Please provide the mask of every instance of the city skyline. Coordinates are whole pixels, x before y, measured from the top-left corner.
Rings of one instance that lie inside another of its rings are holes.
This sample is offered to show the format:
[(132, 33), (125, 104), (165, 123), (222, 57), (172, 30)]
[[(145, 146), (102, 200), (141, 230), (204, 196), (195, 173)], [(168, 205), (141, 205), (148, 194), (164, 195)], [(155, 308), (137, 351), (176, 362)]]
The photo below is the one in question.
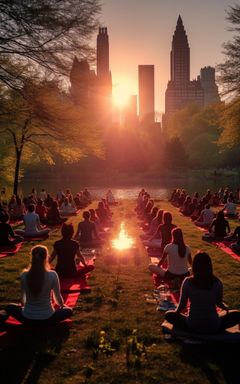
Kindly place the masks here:
[(168, 80), (170, 79), (169, 64), (172, 36), (179, 13), (182, 18), (187, 31), (191, 51), (190, 74), (190, 80), (194, 79), (199, 75), (201, 67), (214, 66), (223, 60), (222, 49), (222, 44), (231, 38), (231, 33), (227, 31), (228, 23), (225, 19), (226, 15), (226, 9), (236, 1), (219, 0), (210, 3), (204, 0), (200, 4), (195, 0), (188, 1), (184, 0), (179, 1), (173, 0), (167, 4), (163, 1), (152, 0), (148, 1), (142, 0), (121, 1), (121, 3), (114, 0), (104, 0), (102, 8), (102, 14), (100, 20), (102, 26), (107, 26), (109, 32), (110, 56), (110, 66), (113, 82), (113, 95), (119, 98), (129, 96), (133, 94), (138, 94), (138, 65), (155, 65), (155, 109), (159, 112), (164, 112), (164, 96)]

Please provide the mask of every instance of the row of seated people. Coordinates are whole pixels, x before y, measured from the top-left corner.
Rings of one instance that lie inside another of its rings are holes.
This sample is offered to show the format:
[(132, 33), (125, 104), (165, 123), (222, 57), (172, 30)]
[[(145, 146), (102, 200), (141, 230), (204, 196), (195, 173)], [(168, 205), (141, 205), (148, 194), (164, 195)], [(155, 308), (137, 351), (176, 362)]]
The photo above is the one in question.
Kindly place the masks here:
[[(176, 205), (174, 200), (171, 195), (170, 201), (173, 205), (179, 207), (180, 212), (186, 216), (190, 216), (193, 221), (201, 222), (205, 223), (202, 216), (202, 211), (207, 208), (206, 212), (204, 210), (204, 215), (206, 219), (206, 224), (201, 226), (206, 226), (210, 224), (214, 216), (214, 212), (210, 211), (209, 209), (211, 205), (212, 199), (210, 198), (211, 194), (209, 190), (200, 200), (197, 193), (195, 193), (192, 199), (190, 195), (183, 194), (181, 198)], [(227, 217), (237, 217), (237, 206), (233, 201), (231, 197), (229, 197), (223, 207), (224, 212)], [(219, 206), (213, 203), (212, 203), (213, 206)]]
[(197, 203), (202, 200), (204, 201), (204, 205), (208, 203), (213, 206), (218, 207), (216, 206), (227, 204), (228, 200), (235, 204), (236, 204), (240, 201), (239, 188), (234, 192), (230, 191), (227, 187), (224, 191), (222, 187), (218, 192), (213, 193), (208, 189), (206, 193), (201, 197), (200, 196), (198, 192), (195, 192), (192, 197), (188, 195), (185, 189), (181, 189), (177, 188), (179, 189), (174, 189), (169, 200), (173, 205), (181, 208), (186, 201), (186, 197), (189, 203)]
[[(213, 333), (220, 332), (228, 328), (240, 323), (240, 311), (234, 310), (229, 310), (228, 306), (223, 302), (223, 286), (221, 281), (214, 275), (211, 258), (206, 252), (198, 252), (192, 260), (190, 247), (185, 244), (182, 230), (171, 223), (171, 212), (163, 212), (163, 224), (160, 224), (161, 241), (165, 244), (161, 248), (161, 257), (158, 265), (152, 264), (149, 265), (149, 270), (158, 275), (165, 281), (170, 281), (176, 278), (181, 278), (183, 281), (181, 288), (179, 303), (176, 309), (166, 312), (165, 317), (172, 324), (182, 329), (202, 333)], [(163, 264), (167, 258), (167, 268), (163, 268)], [(190, 307), (186, 316), (186, 309), (189, 301)], [(188, 267), (192, 266), (192, 271), (191, 276)], [(224, 310), (219, 314), (216, 308)], [(145, 216), (141, 214), (141, 219)]]
[[(9, 304), (5, 311), (1, 311), (0, 319), (3, 323), (10, 315), (22, 323), (30, 325), (52, 325), (64, 320), (72, 316), (72, 309), (66, 306), (61, 295), (59, 278), (75, 278), (77, 282), (80, 278), (84, 278), (86, 274), (94, 269), (93, 264), (88, 264), (85, 260), (80, 250), (80, 247), (88, 247), (101, 242), (100, 231), (106, 224), (111, 225), (112, 214), (108, 206), (102, 200), (98, 205), (97, 209), (83, 212), (83, 221), (78, 224), (77, 230), (74, 237), (74, 229), (72, 223), (63, 223), (61, 229), (61, 239), (56, 241), (53, 245), (53, 250), (50, 256), (47, 247), (40, 245), (33, 247), (31, 251), (31, 261), (30, 265), (21, 275), (22, 304)], [(54, 269), (50, 266), (56, 257), (56, 264)], [(53, 295), (55, 303), (51, 300)]]
[[(16, 229), (14, 232), (9, 222), (9, 215), (4, 212), (0, 213), (0, 246), (13, 246), (17, 243), (23, 241), (23, 237), (42, 237), (49, 234), (50, 228), (41, 225), (40, 219), (39, 215), (35, 211), (35, 207), (32, 203), (28, 208), (28, 212), (24, 215), (23, 220), (25, 228), (23, 229)], [(96, 242), (100, 241), (101, 236), (105, 236), (104, 228), (112, 226), (110, 207), (103, 201), (100, 201), (96, 210), (92, 209), (83, 212), (84, 221), (79, 224), (77, 237), (83, 242), (93, 242), (92, 238)], [(63, 223), (63, 219), (59, 216), (59, 212), (57, 210), (59, 221), (53, 221), (59, 224)], [(53, 202), (54, 208), (57, 202)]]
[(43, 189), (38, 196), (36, 192), (33, 187), (32, 193), (28, 196), (22, 199), (18, 196), (13, 195), (8, 202), (0, 202), (0, 210), (3, 210), (9, 214), (11, 221), (15, 221), (22, 220), (23, 216), (26, 212), (27, 208), (30, 204), (36, 205), (36, 211), (39, 215), (41, 219), (45, 220), (47, 215), (48, 210), (52, 207), (54, 201), (56, 202), (62, 216), (67, 215), (75, 214), (77, 210), (81, 209), (85, 207), (91, 203), (91, 197), (90, 192), (86, 189), (82, 192), (77, 193), (75, 197), (74, 197), (68, 188), (64, 194), (62, 191), (58, 191), (55, 197), (48, 193)]

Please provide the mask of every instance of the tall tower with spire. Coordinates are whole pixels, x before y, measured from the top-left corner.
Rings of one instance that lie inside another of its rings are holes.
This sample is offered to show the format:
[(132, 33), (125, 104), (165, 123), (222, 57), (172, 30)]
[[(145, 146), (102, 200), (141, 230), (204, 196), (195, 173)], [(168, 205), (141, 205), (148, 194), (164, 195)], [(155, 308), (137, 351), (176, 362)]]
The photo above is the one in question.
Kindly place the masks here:
[(190, 50), (186, 33), (183, 24), (181, 16), (179, 15), (177, 22), (176, 30), (175, 30), (172, 41), (172, 47), (170, 55), (171, 71), (171, 81), (173, 81), (177, 84), (187, 84), (190, 80)]
[(202, 88), (200, 80), (196, 80), (190, 81), (190, 50), (188, 42), (188, 38), (184, 28), (181, 16), (179, 15), (175, 31), (173, 35), (170, 57), (170, 78), (165, 95), (165, 111), (166, 115), (173, 113), (177, 110), (182, 108), (190, 103), (194, 103), (203, 107), (204, 103), (204, 92)]
[(106, 26), (105, 28), (101, 27), (100, 26), (99, 31), (97, 38), (97, 76), (100, 77), (105, 76), (109, 74), (109, 39)]

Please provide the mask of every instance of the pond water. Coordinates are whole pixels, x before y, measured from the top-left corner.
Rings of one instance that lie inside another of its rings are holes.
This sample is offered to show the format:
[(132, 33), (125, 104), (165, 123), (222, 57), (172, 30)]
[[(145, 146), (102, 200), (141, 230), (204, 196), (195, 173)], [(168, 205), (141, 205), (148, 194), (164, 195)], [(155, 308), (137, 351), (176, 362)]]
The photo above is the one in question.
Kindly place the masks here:
[(147, 182), (143, 183), (142, 185), (124, 186), (116, 187), (116, 181), (114, 185), (98, 186), (84, 185), (79, 181), (69, 181), (60, 183), (59, 181), (54, 181), (40, 182), (40, 180), (32, 180), (24, 181), (20, 186), (20, 195), (26, 195), (30, 193), (33, 186), (37, 189), (38, 193), (44, 187), (48, 193), (55, 194), (58, 189), (62, 189), (64, 192), (68, 187), (74, 195), (79, 191), (87, 187), (91, 193), (93, 199), (98, 199), (104, 197), (108, 189), (111, 189), (116, 199), (135, 199), (137, 196), (141, 188), (145, 188), (153, 198), (166, 199), (170, 196), (173, 188), (183, 188), (191, 195), (197, 190), (202, 196), (208, 188), (213, 192), (218, 191), (220, 187), (224, 188), (228, 187), (233, 191), (240, 186), (240, 177), (235, 175), (226, 177), (210, 176), (207, 177), (203, 175), (196, 178), (190, 178), (168, 179), (160, 180), (153, 185)]

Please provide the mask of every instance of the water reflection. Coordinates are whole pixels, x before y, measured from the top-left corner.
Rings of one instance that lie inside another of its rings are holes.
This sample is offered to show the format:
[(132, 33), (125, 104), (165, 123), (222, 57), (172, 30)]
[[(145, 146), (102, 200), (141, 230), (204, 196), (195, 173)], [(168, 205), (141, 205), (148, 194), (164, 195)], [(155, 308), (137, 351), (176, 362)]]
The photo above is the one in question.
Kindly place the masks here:
[(26, 195), (30, 193), (33, 186), (37, 188), (38, 194), (43, 187), (48, 192), (54, 195), (58, 189), (62, 189), (64, 191), (68, 188), (75, 194), (86, 187), (89, 189), (94, 199), (100, 199), (105, 196), (108, 189), (110, 188), (115, 196), (116, 200), (127, 199), (136, 199), (139, 192), (142, 187), (146, 189), (154, 199), (165, 199), (169, 197), (173, 188), (182, 188), (186, 189), (187, 193), (192, 194), (196, 191), (201, 195), (205, 193), (208, 188), (213, 192), (218, 191), (220, 187), (224, 188), (228, 187), (233, 191), (240, 186), (240, 181), (238, 176), (224, 177), (207, 177), (203, 175), (198, 178), (176, 179), (167, 179), (156, 181), (154, 185), (152, 185), (147, 181), (142, 183), (142, 185), (132, 186), (120, 186), (118, 187), (109, 185), (109, 184), (104, 187), (100, 187), (82, 184), (73, 180), (70, 182), (62, 182), (52, 181), (44, 183), (37, 180), (23, 182), (20, 187), (22, 194)]

